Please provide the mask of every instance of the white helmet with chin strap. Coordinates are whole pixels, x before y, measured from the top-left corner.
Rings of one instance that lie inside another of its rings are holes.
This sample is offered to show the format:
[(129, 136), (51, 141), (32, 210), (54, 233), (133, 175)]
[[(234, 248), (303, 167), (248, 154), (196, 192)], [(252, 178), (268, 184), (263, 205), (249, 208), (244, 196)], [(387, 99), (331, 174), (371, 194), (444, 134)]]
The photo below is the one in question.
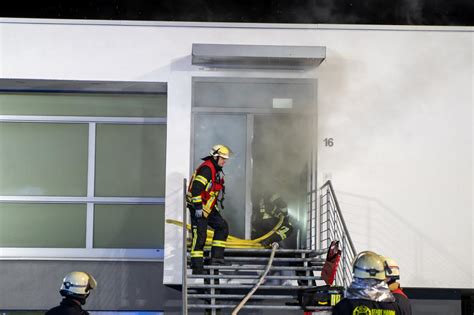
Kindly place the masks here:
[(400, 274), (399, 267), (396, 261), (391, 258), (387, 257), (382, 257), (383, 261), (384, 259), (384, 264), (386, 276), (387, 278), (395, 280), (399, 280), (400, 278)]
[(70, 297), (79, 300), (83, 305), (86, 299), (89, 295), (91, 290), (97, 286), (97, 282), (92, 275), (86, 272), (77, 271), (73, 271), (65, 276), (62, 283), (60, 290), (60, 294), (65, 297)]
[(385, 280), (385, 275), (384, 260), (377, 254), (371, 251), (364, 251), (359, 253), (354, 260), (353, 267), (353, 277), (363, 279), (368, 279)]

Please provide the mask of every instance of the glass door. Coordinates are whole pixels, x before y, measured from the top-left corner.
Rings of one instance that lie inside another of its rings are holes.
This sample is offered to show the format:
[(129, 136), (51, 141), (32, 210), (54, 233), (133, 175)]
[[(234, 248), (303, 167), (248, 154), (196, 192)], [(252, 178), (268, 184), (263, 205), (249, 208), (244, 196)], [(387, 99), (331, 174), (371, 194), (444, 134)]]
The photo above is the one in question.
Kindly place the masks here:
[(217, 114), (199, 113), (194, 116), (193, 170), (202, 163), (202, 158), (208, 155), (213, 145), (218, 144), (223, 144), (229, 146), (234, 153), (233, 157), (228, 161), (224, 167), (226, 192), (224, 203), (224, 209), (221, 209), (221, 213), (229, 224), (229, 231), (231, 235), (243, 238), (245, 237), (246, 195), (246, 163), (247, 149), (247, 118), (245, 114)]
[(193, 78), (192, 153), (192, 172), (201, 162), (201, 158), (209, 154), (210, 148), (215, 144), (226, 144), (236, 153), (226, 164), (224, 168), (226, 185), (225, 206), (222, 214), (229, 224), (230, 234), (242, 238), (252, 238), (252, 213), (259, 204), (259, 200), (263, 194), (278, 193), (287, 203), (294, 227), (292, 247), (305, 247), (306, 238), (306, 223), (309, 204), (308, 200), (309, 184), (315, 169), (313, 151), (313, 144), (315, 125), (315, 80), (298, 79), (245, 78)]

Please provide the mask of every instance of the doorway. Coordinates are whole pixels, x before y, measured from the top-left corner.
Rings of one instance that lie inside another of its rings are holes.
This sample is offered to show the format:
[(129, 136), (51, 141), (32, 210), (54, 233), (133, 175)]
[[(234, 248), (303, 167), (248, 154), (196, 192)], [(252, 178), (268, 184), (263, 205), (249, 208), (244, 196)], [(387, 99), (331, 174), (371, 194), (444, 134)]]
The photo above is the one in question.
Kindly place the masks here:
[(210, 148), (215, 144), (226, 144), (234, 151), (234, 155), (224, 168), (226, 184), (226, 194), (222, 214), (229, 223), (230, 234), (242, 238), (251, 238), (251, 218), (261, 196), (267, 193), (278, 193), (287, 202), (290, 215), (296, 225), (293, 235), (296, 247), (305, 247), (308, 204), (308, 183), (315, 178), (315, 169), (312, 162), (314, 153), (313, 138), (316, 121), (314, 98), (316, 85), (314, 80), (288, 79), (199, 78), (193, 78), (192, 152), (192, 171), (200, 164), (201, 158), (209, 154)]

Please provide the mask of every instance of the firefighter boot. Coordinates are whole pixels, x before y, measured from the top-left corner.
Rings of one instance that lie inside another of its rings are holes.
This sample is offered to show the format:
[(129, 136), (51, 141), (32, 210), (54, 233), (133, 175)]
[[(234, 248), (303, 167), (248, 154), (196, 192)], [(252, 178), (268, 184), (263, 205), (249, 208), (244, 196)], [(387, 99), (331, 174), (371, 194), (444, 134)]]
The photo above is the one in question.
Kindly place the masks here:
[(192, 259), (191, 257), (191, 262), (192, 274), (195, 275), (204, 274), (203, 259), (202, 257), (198, 257), (198, 258), (193, 257)]
[(211, 250), (211, 259), (209, 260), (209, 264), (212, 265), (218, 265), (229, 266), (232, 264), (231, 263), (225, 260), (224, 257), (224, 247), (219, 247), (213, 246)]

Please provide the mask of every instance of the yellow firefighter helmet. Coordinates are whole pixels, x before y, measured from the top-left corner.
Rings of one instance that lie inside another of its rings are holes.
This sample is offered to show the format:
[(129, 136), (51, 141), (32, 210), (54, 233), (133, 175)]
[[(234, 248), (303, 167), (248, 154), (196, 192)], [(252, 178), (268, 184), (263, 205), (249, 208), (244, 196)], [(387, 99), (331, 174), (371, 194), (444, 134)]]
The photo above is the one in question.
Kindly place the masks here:
[(220, 144), (218, 144), (213, 146), (210, 152), (210, 155), (214, 157), (221, 157), (225, 159), (228, 159), (233, 153), (231, 149), (227, 146)]

